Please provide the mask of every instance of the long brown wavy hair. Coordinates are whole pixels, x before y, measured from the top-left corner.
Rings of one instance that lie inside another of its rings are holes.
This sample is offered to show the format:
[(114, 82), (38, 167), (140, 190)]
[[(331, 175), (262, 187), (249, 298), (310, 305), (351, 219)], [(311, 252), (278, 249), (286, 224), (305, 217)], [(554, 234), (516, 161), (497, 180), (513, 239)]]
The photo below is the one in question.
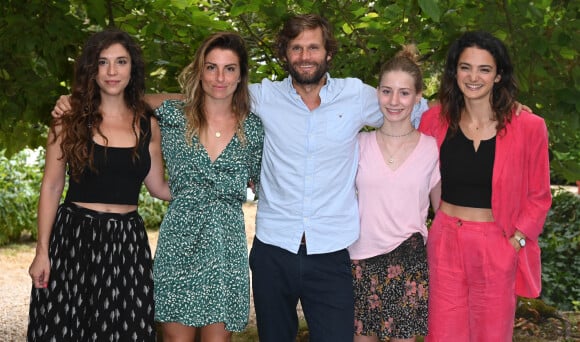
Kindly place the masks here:
[(493, 57), (497, 67), (497, 73), (501, 76), (499, 82), (494, 83), (490, 100), (495, 120), (497, 120), (496, 131), (501, 132), (512, 117), (512, 110), (514, 106), (518, 89), (513, 66), (506, 46), (497, 38), (485, 31), (474, 31), (465, 33), (452, 44), (448, 52), (443, 76), (438, 94), (438, 98), (442, 108), (441, 112), (444, 119), (448, 122), (452, 135), (458, 130), (461, 113), (465, 106), (464, 98), (456, 79), (458, 62), (461, 54), (466, 48), (474, 47), (488, 51)]
[(185, 102), (183, 108), (186, 120), (186, 130), (185, 139), (188, 144), (192, 144), (192, 138), (199, 135), (199, 132), (207, 126), (207, 121), (205, 117), (205, 100), (204, 91), (201, 85), (201, 79), (205, 64), (207, 55), (213, 50), (217, 48), (231, 51), (238, 56), (240, 69), (240, 80), (233, 95), (232, 102), (232, 109), (236, 118), (237, 123), (236, 128), (236, 133), (241, 143), (245, 144), (245, 136), (243, 128), (243, 123), (250, 111), (249, 73), (248, 60), (248, 55), (243, 38), (239, 34), (232, 32), (218, 32), (206, 38), (196, 52), (194, 59), (181, 73), (178, 79), (183, 91), (185, 95)]
[(69, 173), (76, 181), (87, 166), (94, 171), (93, 158), (93, 134), (100, 134), (107, 143), (107, 137), (99, 130), (103, 119), (100, 109), (101, 99), (100, 89), (96, 80), (98, 72), (98, 62), (101, 51), (117, 43), (121, 44), (130, 54), (131, 70), (130, 80), (124, 91), (124, 97), (126, 104), (134, 111), (133, 128), (137, 143), (133, 150), (133, 159), (139, 158), (137, 153), (141, 136), (145, 134), (143, 125), (139, 125), (142, 120), (149, 117), (153, 112), (144, 101), (145, 83), (145, 67), (140, 48), (128, 33), (115, 28), (110, 28), (94, 34), (88, 39), (75, 63), (74, 76), (70, 101), (71, 105), (71, 112), (53, 121), (51, 128), (56, 140), (55, 125), (61, 125), (60, 133), (62, 157), (68, 164)]

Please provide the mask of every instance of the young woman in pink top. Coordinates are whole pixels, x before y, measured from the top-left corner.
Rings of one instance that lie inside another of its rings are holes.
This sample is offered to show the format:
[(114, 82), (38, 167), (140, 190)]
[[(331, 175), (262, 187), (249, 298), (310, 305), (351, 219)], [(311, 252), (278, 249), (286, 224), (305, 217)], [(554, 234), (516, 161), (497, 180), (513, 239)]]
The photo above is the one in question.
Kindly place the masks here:
[(428, 271), (425, 243), (427, 236), (426, 218), (428, 213), (430, 196), (434, 208), (438, 207), (440, 176), (438, 166), (438, 153), (435, 139), (417, 132), (411, 122), (411, 113), (422, 97), (422, 76), (419, 66), (415, 63), (416, 49), (412, 46), (408, 46), (392, 59), (382, 66), (377, 94), (379, 103), (385, 122), (378, 130), (359, 133), (360, 157), (356, 181), (360, 214), (361, 231), (359, 239), (349, 248), (354, 282), (355, 310), (355, 342), (372, 341), (414, 341), (416, 335), (425, 335), (427, 330)]

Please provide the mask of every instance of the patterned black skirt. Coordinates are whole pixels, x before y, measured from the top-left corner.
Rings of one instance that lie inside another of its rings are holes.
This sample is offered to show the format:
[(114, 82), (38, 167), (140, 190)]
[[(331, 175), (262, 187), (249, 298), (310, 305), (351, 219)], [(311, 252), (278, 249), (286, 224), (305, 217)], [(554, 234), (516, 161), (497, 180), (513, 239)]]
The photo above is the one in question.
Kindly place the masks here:
[(152, 265), (152, 257), (143, 221), (137, 211), (125, 214), (102, 213), (79, 207), (70, 203), (60, 204), (50, 239), (49, 252), (51, 271), (47, 289), (32, 288), (27, 336), (28, 341), (155, 341), (155, 334)]
[(355, 307), (355, 335), (378, 336), (381, 341), (391, 338), (410, 338), (417, 335), (427, 335), (428, 270), (425, 244), (421, 234), (415, 233), (395, 249), (389, 253), (362, 260), (353, 260), (352, 265)]

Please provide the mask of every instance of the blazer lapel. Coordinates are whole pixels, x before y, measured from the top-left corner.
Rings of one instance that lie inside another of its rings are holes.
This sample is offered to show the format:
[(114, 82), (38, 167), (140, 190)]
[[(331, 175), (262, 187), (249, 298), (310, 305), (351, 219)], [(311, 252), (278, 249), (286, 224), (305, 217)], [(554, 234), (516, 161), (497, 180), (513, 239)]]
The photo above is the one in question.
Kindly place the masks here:
[(513, 136), (513, 132), (509, 132), (512, 134), (505, 134), (505, 132), (501, 132), (496, 135), (496, 139), (495, 156), (494, 162), (492, 182), (492, 189), (500, 188), (500, 177), (505, 167), (508, 162), (510, 153), (512, 150)]

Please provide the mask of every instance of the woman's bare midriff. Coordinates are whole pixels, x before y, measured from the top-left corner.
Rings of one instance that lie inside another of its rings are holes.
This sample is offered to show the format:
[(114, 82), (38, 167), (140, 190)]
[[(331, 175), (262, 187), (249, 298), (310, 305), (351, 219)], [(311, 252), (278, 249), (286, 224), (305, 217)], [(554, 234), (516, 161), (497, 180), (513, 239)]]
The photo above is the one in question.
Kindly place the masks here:
[(479, 208), (467, 207), (455, 205), (442, 201), (441, 202), (439, 209), (444, 213), (449, 216), (458, 218), (465, 221), (484, 222), (494, 222), (493, 214), (491, 209)]
[(109, 213), (114, 213), (123, 214), (131, 212), (137, 210), (137, 205), (114, 204), (98, 203), (72, 202), (77, 206), (96, 211), (100, 212)]

